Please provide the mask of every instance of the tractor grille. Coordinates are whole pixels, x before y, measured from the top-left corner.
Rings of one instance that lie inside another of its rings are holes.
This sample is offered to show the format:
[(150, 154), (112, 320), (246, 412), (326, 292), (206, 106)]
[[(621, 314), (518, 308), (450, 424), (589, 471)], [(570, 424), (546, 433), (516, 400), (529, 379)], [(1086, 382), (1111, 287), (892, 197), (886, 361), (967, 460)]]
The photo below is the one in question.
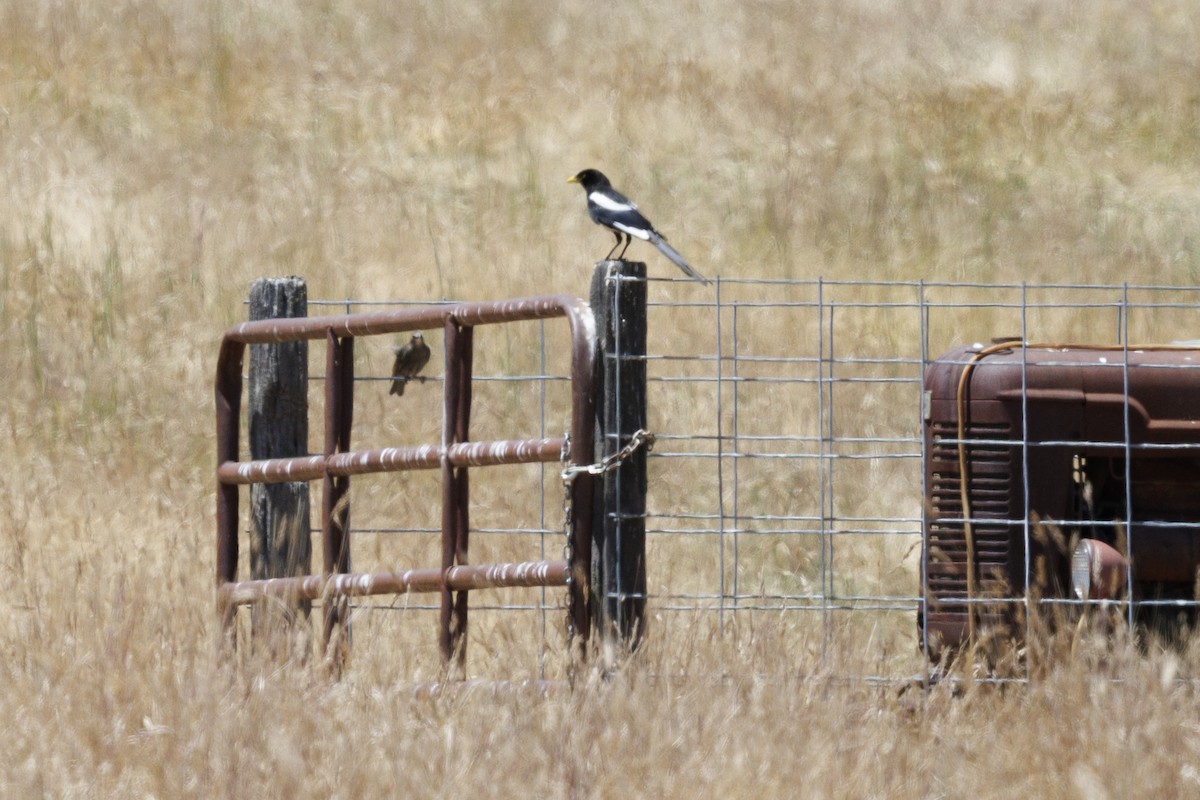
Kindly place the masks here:
[[(933, 422), (931, 427), (929, 491), (930, 495), (926, 597), (932, 613), (965, 615), (966, 605), (961, 601), (967, 595), (967, 551), (960, 491), (957, 425), (949, 422)], [(966, 454), (969, 476), (970, 518), (977, 521), (973, 523), (976, 569), (976, 588), (982, 594), (1004, 591), (1000, 585), (1009, 571), (1011, 548), (1012, 461), (1014, 446), (1009, 443), (968, 444)], [(972, 424), (967, 427), (965, 438), (969, 440), (1009, 441), (1010, 426), (1006, 424)], [(997, 520), (991, 525), (985, 520)]]

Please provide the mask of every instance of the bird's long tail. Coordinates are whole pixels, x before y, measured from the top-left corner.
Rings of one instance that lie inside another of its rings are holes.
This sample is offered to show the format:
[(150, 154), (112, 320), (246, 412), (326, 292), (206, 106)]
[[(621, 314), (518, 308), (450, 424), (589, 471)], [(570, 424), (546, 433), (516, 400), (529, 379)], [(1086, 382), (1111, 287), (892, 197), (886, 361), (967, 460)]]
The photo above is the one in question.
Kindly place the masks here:
[(682, 270), (686, 274), (690, 277), (699, 281), (706, 285), (710, 284), (709, 280), (701, 275), (691, 267), (675, 249), (670, 245), (666, 241), (663, 237), (656, 232), (652, 231), (650, 233), (649, 240), (659, 251)]

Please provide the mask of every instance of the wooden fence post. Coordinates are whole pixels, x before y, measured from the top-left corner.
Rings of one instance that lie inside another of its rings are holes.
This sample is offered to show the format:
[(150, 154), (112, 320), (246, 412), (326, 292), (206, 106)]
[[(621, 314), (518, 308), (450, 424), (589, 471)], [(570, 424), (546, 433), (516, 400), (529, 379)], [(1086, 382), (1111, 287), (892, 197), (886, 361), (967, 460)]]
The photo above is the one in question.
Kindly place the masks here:
[[(308, 349), (306, 340), (276, 344), (252, 344), (249, 349), (249, 440), (252, 459), (282, 458), (308, 455)], [(311, 574), (311, 542), (309, 485), (306, 481), (251, 485), (250, 494), (253, 528), (250, 540), (250, 563), (252, 579), (300, 576)], [(307, 316), (307, 287), (303, 278), (295, 277), (261, 278), (252, 283), (249, 295), (249, 316), (251, 320)], [(297, 608), (306, 620), (311, 610), (311, 601), (304, 600), (289, 606), (282, 616), (267, 612), (267, 606), (256, 606), (252, 612), (252, 629), (256, 635), (269, 629), (277, 620), (294, 621)]]
[[(643, 262), (603, 261), (596, 264), (589, 299), (596, 324), (596, 421), (595, 454), (597, 462), (623, 449), (637, 431), (646, 429), (646, 266)], [(636, 649), (645, 632), (646, 577), (645, 522), (647, 484), (646, 447), (640, 447), (594, 482), (592, 586), (595, 623), (605, 645), (615, 644), (628, 652)]]

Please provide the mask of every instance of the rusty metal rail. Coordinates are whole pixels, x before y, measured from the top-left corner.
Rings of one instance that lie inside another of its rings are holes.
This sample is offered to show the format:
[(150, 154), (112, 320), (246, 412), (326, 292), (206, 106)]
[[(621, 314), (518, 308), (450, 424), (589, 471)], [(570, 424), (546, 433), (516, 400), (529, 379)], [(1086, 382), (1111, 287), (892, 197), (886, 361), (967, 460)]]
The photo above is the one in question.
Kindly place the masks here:
[[(216, 571), (218, 604), (227, 630), (232, 624), (235, 607), (272, 596), (325, 599), (325, 640), (343, 620), (344, 605), (332, 601), (352, 596), (415, 592), (441, 592), (439, 643), (444, 659), (464, 659), (469, 590), (513, 586), (568, 586), (568, 630), (585, 642), (590, 632), (590, 592), (592, 477), (585, 471), (573, 470), (568, 559), (515, 564), (469, 565), (469, 467), (568, 460), (579, 469), (593, 462), (595, 330), (591, 309), (580, 299), (567, 296), (544, 296), (504, 301), (432, 306), (370, 313), (246, 322), (230, 327), (222, 340), (215, 379), (217, 448), (217, 538)], [(486, 441), (469, 440), (474, 327), (483, 325), (554, 318), (565, 317), (570, 327), (572, 405), (569, 454), (565, 438)], [(354, 451), (349, 448), (353, 414), (353, 346), (355, 337), (398, 333), (441, 325), (444, 331), (443, 431), (440, 444)], [(300, 457), (238, 461), (243, 359), (246, 345), (320, 339), (327, 343), (324, 453)], [(349, 574), (349, 479), (351, 475), (438, 468), (442, 471), (442, 567), (368, 574)], [(237, 582), (239, 486), (250, 483), (323, 480), (322, 520), (323, 574)]]
[(560, 460), (567, 440), (560, 438), (460, 443), (445, 449), (438, 446), (395, 447), (335, 454), (329, 457), (321, 455), (224, 463), (218, 466), (218, 481), (230, 484), (272, 483), (321, 479), (326, 473), (337, 476), (437, 468), (441, 466), (443, 453), (453, 467), (489, 466)]
[(233, 605), (252, 603), (270, 597), (317, 599), (327, 595), (342, 596), (362, 596), (416, 592), (438, 592), (445, 586), (454, 592), (488, 588), (549, 586), (567, 586), (569, 570), (566, 560), (505, 564), (456, 566), (448, 569), (415, 569), (398, 572), (340, 574), (328, 577), (315, 575), (291, 578), (280, 578), (224, 584), (219, 590), (221, 602)]

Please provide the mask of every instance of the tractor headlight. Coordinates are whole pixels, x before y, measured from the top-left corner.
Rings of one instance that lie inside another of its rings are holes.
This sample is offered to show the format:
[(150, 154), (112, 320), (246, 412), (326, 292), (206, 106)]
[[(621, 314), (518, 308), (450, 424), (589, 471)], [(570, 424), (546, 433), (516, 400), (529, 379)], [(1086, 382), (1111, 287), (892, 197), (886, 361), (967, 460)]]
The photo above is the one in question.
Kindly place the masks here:
[(1074, 597), (1079, 600), (1089, 599), (1091, 592), (1091, 566), (1090, 549), (1087, 545), (1090, 540), (1081, 540), (1072, 553), (1071, 570), (1071, 586)]
[(1129, 565), (1125, 558), (1113, 547), (1101, 541), (1093, 539), (1083, 539), (1077, 545), (1072, 555), (1071, 568), (1072, 594), (1078, 599), (1108, 600), (1116, 598), (1127, 582)]

